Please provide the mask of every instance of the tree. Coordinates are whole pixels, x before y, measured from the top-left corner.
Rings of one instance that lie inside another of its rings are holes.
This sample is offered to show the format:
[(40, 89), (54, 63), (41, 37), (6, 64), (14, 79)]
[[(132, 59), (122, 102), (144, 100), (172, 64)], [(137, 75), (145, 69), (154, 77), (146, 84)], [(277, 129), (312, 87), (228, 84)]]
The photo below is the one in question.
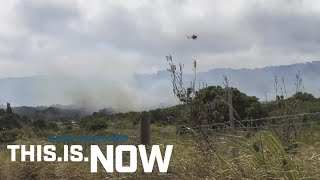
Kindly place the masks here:
[(7, 102), (7, 106), (6, 113), (9, 114), (13, 114), (13, 113), (10, 103)]
[[(193, 62), (193, 67), (194, 77), (189, 86), (184, 86), (183, 71), (184, 65), (180, 64), (176, 66), (171, 55), (166, 57), (169, 64), (168, 70), (171, 76), (172, 82), (173, 92), (179, 102), (184, 105), (187, 118), (188, 127), (195, 127), (193, 132), (197, 133), (197, 137), (199, 137), (199, 142), (202, 142), (204, 148), (215, 149), (205, 129), (208, 128), (219, 129), (224, 128), (229, 125), (229, 118), (228, 91), (220, 86), (204, 86), (196, 90), (195, 85), (197, 74), (197, 64), (195, 60)], [(252, 118), (264, 116), (266, 113), (259, 114), (256, 112), (264, 112), (258, 98), (249, 96), (241, 92), (235, 88), (231, 88), (232, 94), (233, 107), (235, 116), (238, 120), (238, 122), (246, 118)]]
[[(172, 56), (167, 56), (167, 60), (169, 63), (170, 67), (168, 70), (171, 74), (173, 89), (173, 91), (179, 101), (187, 107), (186, 111), (189, 116), (190, 124), (192, 126), (199, 126), (217, 123), (224, 123), (229, 121), (227, 92), (226, 89), (220, 86), (208, 86), (197, 89), (195, 89), (196, 70), (197, 66), (195, 60), (193, 70), (195, 72), (194, 79), (189, 87), (184, 87), (183, 82), (183, 65), (179, 63), (179, 68), (177, 69), (175, 64), (174, 64)], [(246, 119), (266, 117), (268, 114), (266, 109), (262, 105), (257, 97), (253, 96), (248, 96), (244, 93), (235, 88), (231, 88), (232, 94), (232, 99), (235, 117), (239, 121)]]
[(6, 111), (2, 109), (0, 109), (0, 116), (4, 116), (6, 113)]
[(108, 126), (105, 120), (100, 118), (96, 118), (98, 119), (94, 119), (88, 122), (87, 126), (87, 130), (91, 131), (90, 130), (96, 131), (97, 130), (102, 130), (108, 128)]
[[(239, 121), (246, 119), (259, 118), (268, 116), (267, 109), (260, 103), (258, 98), (254, 96), (248, 96), (244, 93), (240, 91), (236, 88), (231, 88), (232, 96), (232, 101), (234, 110), (235, 118)], [(226, 90), (220, 86), (208, 86), (198, 91), (200, 92), (196, 95), (195, 100), (199, 99), (205, 104), (215, 103), (214, 109), (210, 109), (210, 112), (214, 112), (216, 116), (210, 117), (212, 123), (216, 122), (221, 123), (225, 122), (229, 120), (227, 98), (226, 94), (228, 94)], [(216, 115), (219, 114), (219, 116)]]
[(37, 120), (33, 122), (32, 125), (37, 129), (46, 129), (47, 127), (47, 125), (45, 121), (43, 120)]
[(301, 92), (298, 92), (291, 97), (291, 98), (295, 100), (308, 101), (313, 101), (317, 99), (311, 94), (304, 92), (305, 93)]

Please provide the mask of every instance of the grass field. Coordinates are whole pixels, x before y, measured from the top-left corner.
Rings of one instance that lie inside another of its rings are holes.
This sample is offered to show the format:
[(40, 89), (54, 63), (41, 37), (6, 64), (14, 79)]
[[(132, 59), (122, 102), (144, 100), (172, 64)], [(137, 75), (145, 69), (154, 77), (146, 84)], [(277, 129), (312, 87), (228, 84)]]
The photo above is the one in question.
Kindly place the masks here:
[[(9, 158), (9, 150), (6, 150), (5, 144), (1, 144), (0, 157), (0, 179), (48, 179), (141, 179), (291, 179), (320, 179), (320, 127), (315, 125), (313, 136), (306, 130), (290, 142), (284, 142), (276, 135), (271, 132), (264, 131), (252, 133), (249, 138), (240, 133), (235, 135), (221, 134), (210, 134), (210, 141), (215, 148), (214, 150), (204, 148), (202, 139), (190, 134), (186, 134), (179, 136), (176, 135), (174, 126), (152, 126), (152, 144), (159, 144), (162, 148), (166, 145), (171, 144), (174, 146), (168, 173), (158, 173), (156, 167), (153, 173), (143, 173), (141, 164), (139, 163), (137, 172), (131, 174), (109, 173), (105, 173), (101, 166), (98, 173), (90, 173), (89, 162), (76, 163), (72, 162), (65, 163), (61, 162), (45, 163), (47, 162), (11, 162)], [(19, 138), (14, 142), (9, 144), (49, 144), (46, 138), (46, 134), (54, 134), (55, 132), (40, 133), (36, 134), (27, 129), (16, 130), (19, 134)], [(81, 134), (81, 130), (75, 126), (72, 131), (62, 130), (61, 134)], [(237, 151), (237, 156), (233, 158), (230, 147), (235, 147)], [(123, 129), (123, 134), (129, 133), (135, 134), (134, 129), (129, 130)], [(98, 134), (109, 134), (112, 129), (95, 133)], [(56, 143), (59, 152), (62, 148), (63, 143)], [(129, 143), (138, 142), (129, 138)]]

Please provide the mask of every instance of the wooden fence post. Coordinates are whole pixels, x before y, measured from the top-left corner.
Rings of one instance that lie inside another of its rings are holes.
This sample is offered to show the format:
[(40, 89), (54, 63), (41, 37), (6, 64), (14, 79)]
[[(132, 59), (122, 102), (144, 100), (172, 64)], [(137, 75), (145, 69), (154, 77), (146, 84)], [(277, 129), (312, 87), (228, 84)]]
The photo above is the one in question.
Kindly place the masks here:
[(150, 146), (151, 144), (151, 139), (150, 122), (150, 116), (142, 116), (140, 120), (141, 120), (140, 125), (140, 143), (144, 145)]
[[(232, 95), (232, 91), (228, 84), (228, 81), (226, 77), (225, 76), (226, 83), (226, 87), (228, 98), (229, 113), (229, 117), (231, 132), (232, 135), (235, 135), (236, 134), (234, 118), (233, 114), (233, 110)], [(236, 147), (232, 146), (230, 146), (230, 150), (233, 157), (236, 161), (237, 162), (238, 162), (237, 157), (238, 159), (239, 154), (238, 156), (238, 151)], [(231, 140), (234, 142), (235, 142), (235, 140)]]

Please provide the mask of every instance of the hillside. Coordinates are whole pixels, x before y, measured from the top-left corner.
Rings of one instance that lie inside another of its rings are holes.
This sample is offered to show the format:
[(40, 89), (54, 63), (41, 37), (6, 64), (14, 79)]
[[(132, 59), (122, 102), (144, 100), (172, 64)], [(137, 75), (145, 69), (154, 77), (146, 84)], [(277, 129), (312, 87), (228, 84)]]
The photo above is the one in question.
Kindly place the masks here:
[[(286, 86), (288, 92), (288, 96), (295, 94), (295, 88), (296, 74), (300, 71), (302, 76), (302, 80), (303, 90), (311, 93), (318, 97), (320, 96), (320, 83), (314, 83), (319, 81), (318, 77), (320, 77), (320, 61), (311, 61), (313, 62), (278, 66), (273, 66), (261, 68), (251, 69), (235, 69), (225, 68), (213, 69), (209, 71), (205, 72), (200, 72), (198, 75), (197, 82), (201, 81), (200, 82), (200, 86), (204, 84), (211, 85), (223, 85), (223, 75), (228, 76), (230, 86), (236, 87), (242, 91), (250, 95), (256, 96), (260, 98), (260, 100), (265, 100), (265, 92), (270, 100), (275, 98), (274, 80), (276, 74), (280, 83), (283, 76)], [(166, 71), (161, 71), (157, 73), (152, 75), (147, 74), (143, 75), (136, 75), (137, 83), (140, 87), (147, 88), (151, 84), (159, 86), (164, 83), (170, 83), (170, 74)], [(186, 84), (189, 84), (193, 77), (191, 74), (186, 74), (185, 79)]]
[[(2, 97), (0, 100), (0, 104), (4, 104), (7, 101), (11, 102), (13, 106), (31, 106), (61, 104), (76, 104), (79, 108), (87, 108), (90, 112), (107, 107), (112, 107), (118, 111), (140, 110), (172, 105), (176, 103), (172, 94), (170, 74), (164, 70), (153, 74), (135, 74), (135, 76), (122, 82), (108, 78), (100, 77), (82, 77), (84, 78), (43, 76), (10, 78), (0, 79), (0, 93)], [(269, 100), (275, 99), (274, 81), (274, 76), (277, 75), (280, 82), (283, 76), (286, 85), (288, 97), (295, 93), (295, 88), (294, 86), (296, 73), (301, 70), (303, 91), (311, 93), (317, 97), (320, 97), (320, 84), (314, 82), (319, 82), (318, 77), (320, 77), (320, 61), (312, 61), (314, 62), (279, 66), (275, 66), (252, 69), (237, 69), (223, 68), (215, 69), (205, 72), (199, 72), (197, 82), (200, 82), (200, 87), (203, 83), (210, 85), (222, 85), (223, 80), (222, 76), (227, 74), (231, 86), (236, 87), (240, 90), (252, 96), (257, 96), (261, 101), (265, 101), (265, 92)], [(186, 85), (190, 83), (192, 76), (186, 73), (185, 78)]]

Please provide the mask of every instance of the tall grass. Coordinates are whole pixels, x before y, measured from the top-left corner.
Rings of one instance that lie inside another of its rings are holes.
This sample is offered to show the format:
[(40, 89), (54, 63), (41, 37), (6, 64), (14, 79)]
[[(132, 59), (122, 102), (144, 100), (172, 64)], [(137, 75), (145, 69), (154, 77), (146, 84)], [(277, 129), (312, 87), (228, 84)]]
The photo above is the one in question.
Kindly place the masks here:
[[(168, 173), (159, 173), (156, 166), (153, 173), (144, 173), (139, 160), (138, 171), (130, 174), (110, 173), (105, 173), (100, 165), (99, 173), (90, 173), (89, 163), (74, 163), (70, 162), (66, 163), (60, 162), (51, 163), (41, 162), (11, 162), (9, 158), (9, 151), (2, 147), (0, 154), (0, 179), (6, 180), (25, 179), (44, 179), (48, 180), (53, 179), (88, 179), (92, 180), (99, 179), (201, 179), (217, 179), (221, 180), (228, 179), (286, 179), (290, 180), (301, 179), (320, 179), (320, 142), (318, 129), (313, 137), (307, 136), (303, 133), (297, 138), (295, 143), (299, 144), (290, 150), (277, 136), (270, 132), (259, 132), (247, 137), (240, 135), (225, 135), (221, 134), (212, 139), (216, 149), (214, 150), (205, 150), (200, 148), (201, 144), (201, 140), (197, 139), (192, 136), (187, 134), (183, 136), (177, 137), (173, 128), (169, 126), (165, 134), (162, 129), (153, 127), (152, 140), (154, 144), (160, 144), (163, 148), (168, 144), (173, 144), (174, 146)], [(14, 144), (48, 144), (45, 140), (36, 136), (25, 130)], [(233, 157), (230, 152), (230, 146), (237, 148), (238, 153), (238, 157)], [(308, 137), (308, 141), (303, 141)]]

